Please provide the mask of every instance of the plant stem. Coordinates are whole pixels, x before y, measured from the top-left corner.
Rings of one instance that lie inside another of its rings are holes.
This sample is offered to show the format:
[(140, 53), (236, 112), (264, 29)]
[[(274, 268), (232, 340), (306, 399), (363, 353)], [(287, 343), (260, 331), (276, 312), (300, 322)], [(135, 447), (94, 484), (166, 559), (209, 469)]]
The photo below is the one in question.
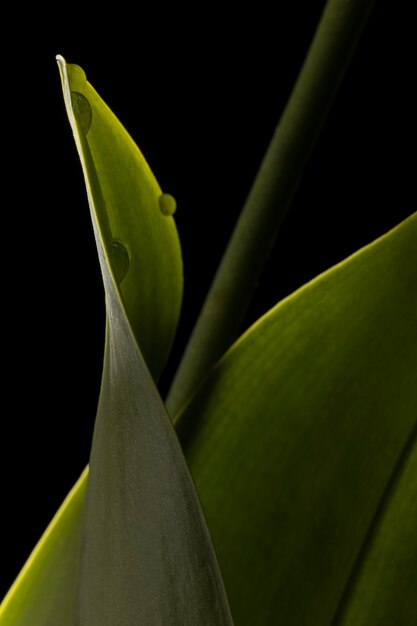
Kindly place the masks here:
[(329, 112), (375, 0), (328, 0), (313, 40), (298, 78), (260, 167), (190, 338), (167, 398), (167, 407), (171, 416), (175, 416), (214, 364), (236, 338), (255, 289), (293, 195), (316, 140)]

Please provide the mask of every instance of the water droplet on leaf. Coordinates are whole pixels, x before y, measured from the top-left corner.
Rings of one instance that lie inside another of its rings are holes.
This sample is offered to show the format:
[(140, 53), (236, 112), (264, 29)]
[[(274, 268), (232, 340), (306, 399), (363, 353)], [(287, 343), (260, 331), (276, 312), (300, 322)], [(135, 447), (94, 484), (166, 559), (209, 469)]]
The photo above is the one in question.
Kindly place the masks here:
[(164, 193), (159, 196), (158, 200), (159, 206), (161, 213), (167, 216), (171, 216), (175, 213), (176, 209), (176, 201), (173, 196), (169, 194)]
[(129, 267), (130, 260), (128, 252), (125, 246), (118, 240), (114, 239), (111, 243), (111, 260), (112, 268), (116, 278), (118, 284), (121, 284), (128, 271)]
[(76, 91), (71, 91), (71, 97), (72, 105), (75, 117), (83, 133), (87, 134), (90, 128), (92, 120), (92, 111), (90, 103), (84, 95)]
[(84, 90), (87, 80), (86, 75), (83, 69), (79, 66), (75, 64), (67, 64), (68, 79), (69, 81), (71, 91), (81, 92)]

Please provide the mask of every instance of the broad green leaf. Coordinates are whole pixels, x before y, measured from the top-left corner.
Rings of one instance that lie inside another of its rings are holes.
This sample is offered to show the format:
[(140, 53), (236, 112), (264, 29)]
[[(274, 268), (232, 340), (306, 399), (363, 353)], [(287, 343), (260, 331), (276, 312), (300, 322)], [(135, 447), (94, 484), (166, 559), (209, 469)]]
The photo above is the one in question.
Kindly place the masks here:
[(81, 526), (84, 504), (87, 470), (85, 470), (76, 484), (69, 494), (31, 555), (0, 607), (0, 626), (74, 626), (74, 614), (80, 558)]
[(359, 560), (359, 570), (355, 570), (351, 585), (342, 604), (337, 626), (390, 626), (394, 624), (405, 626), (417, 624), (417, 498), (417, 450), (415, 432), (410, 444), (406, 449), (394, 478), (393, 483), (381, 505), (382, 509), (376, 520), (377, 524), (365, 546), (363, 558)]
[[(159, 189), (143, 159), (77, 67), (70, 66), (70, 77), (64, 59), (59, 58), (65, 101), (84, 171), (106, 298), (107, 323), (105, 361), (85, 499), (86, 471), (60, 511), (5, 601), (0, 612), (0, 626), (78, 626), (197, 625), (231, 626), (232, 622), (219, 570), (195, 490), (172, 425), (138, 344), (145, 345), (155, 374), (163, 363), (175, 328), (182, 285), (178, 244), (172, 218), (173, 198), (160, 198)], [(113, 246), (115, 240), (129, 253), (129, 265), (119, 256), (120, 248)], [(131, 182), (129, 193), (136, 202), (130, 205), (123, 193)], [(144, 289), (140, 287), (142, 279), (155, 281)], [(142, 316), (137, 319), (131, 309), (138, 305)], [(137, 304), (134, 288), (140, 292)], [(108, 163), (104, 157), (111, 148)], [(113, 130), (115, 143), (109, 142)], [(134, 209), (142, 215), (136, 219)], [(127, 144), (129, 156), (123, 152)]]
[(174, 221), (166, 207), (172, 207), (173, 197), (163, 194), (153, 174), (140, 151), (124, 128), (87, 80), (84, 72), (79, 66), (68, 64), (60, 57), (61, 75), (66, 67), (67, 80), (63, 82), (68, 113), (84, 172), (88, 197), (97, 236), (102, 243), (105, 254), (109, 261), (129, 317), (129, 321), (149, 368), (156, 378), (161, 373), (175, 335), (181, 305), (183, 281), (180, 245)]
[[(417, 521), (415, 517), (415, 476), (409, 468), (394, 491), (386, 518), (379, 524), (381, 502), (407, 446), (417, 420), (417, 213), (397, 228), (310, 283), (266, 314), (231, 348), (212, 371), (179, 418), (178, 431), (199, 494), (221, 568), (234, 620), (237, 625), (328, 626), (335, 616), (356, 571), (361, 571), (357, 594), (375, 593), (378, 584), (390, 586), (392, 558), (411, 580), (397, 580), (395, 589), (378, 588), (376, 598), (361, 603), (361, 621), (350, 620), (348, 625), (398, 623), (404, 626), (415, 625), (415, 607), (404, 609), (405, 621), (373, 621), (372, 602), (385, 598), (387, 611), (409, 601), (416, 576)], [(400, 515), (414, 515), (401, 528)], [(369, 536), (380, 526), (379, 533), (372, 542)], [(369, 554), (362, 552), (368, 544), (373, 546)]]

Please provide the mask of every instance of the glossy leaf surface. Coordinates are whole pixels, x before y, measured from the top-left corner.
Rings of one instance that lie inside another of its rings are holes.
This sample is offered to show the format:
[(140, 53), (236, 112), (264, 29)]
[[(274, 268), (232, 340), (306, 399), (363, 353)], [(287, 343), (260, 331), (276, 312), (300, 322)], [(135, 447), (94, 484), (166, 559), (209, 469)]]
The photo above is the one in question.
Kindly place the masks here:
[(176, 332), (182, 297), (183, 279), (180, 245), (174, 221), (170, 215), (160, 209), (165, 206), (161, 189), (140, 151), (124, 128), (87, 80), (84, 71), (77, 65), (65, 64), (63, 58), (60, 62), (61, 73), (66, 68), (67, 81), (62, 81), (67, 108), (83, 169), (90, 206), (96, 226), (96, 235), (100, 240), (116, 281), (134, 333), (148, 366), (156, 379), (161, 372)]
[[(394, 492), (386, 518), (381, 519), (380, 506), (408, 447), (417, 422), (417, 223), (416, 213), (394, 230), (299, 290), (264, 316), (226, 354), (205, 381), (180, 418), (178, 428), (218, 556), (235, 623), (243, 626), (282, 624), (286, 626), (330, 626), (358, 567), (361, 573), (356, 594), (377, 591), (376, 602), (385, 600), (389, 603), (379, 614), (390, 616), (401, 606), (405, 626), (414, 625), (415, 609), (409, 598), (416, 579), (417, 523), (415, 517), (415, 477), (409, 468)], [(379, 582), (391, 591), (391, 558), (407, 573), (402, 584), (398, 579), (391, 599)], [(389, 618), (375, 618), (371, 600), (367, 612), (347, 623), (390, 624)], [(402, 532), (401, 515), (408, 516)], [(369, 536), (380, 527), (374, 542)]]
[[(105, 361), (85, 500), (86, 472), (33, 555), (5, 602), (0, 618), (2, 625), (25, 626), (29, 615), (31, 626), (135, 626), (139, 623), (181, 625), (232, 625), (231, 618), (220, 575), (198, 499), (172, 425), (138, 345), (138, 340), (148, 346), (151, 363), (161, 365), (167, 353), (175, 327), (182, 284), (178, 243), (172, 218), (159, 210), (158, 187), (139, 152), (134, 159), (141, 193), (131, 190), (141, 216), (138, 220), (127, 211), (126, 225), (123, 218), (125, 186), (117, 181), (110, 190), (105, 186), (134, 150), (115, 119), (85, 80), (80, 68), (69, 66), (69, 75), (64, 59), (59, 58), (65, 101), (84, 171), (106, 296), (107, 324)], [(143, 272), (155, 280), (149, 292), (139, 289)], [(113, 256), (115, 236), (125, 252), (129, 248), (129, 264), (124, 256)], [(135, 282), (144, 315), (137, 319), (130, 309), (136, 305)], [(113, 150), (106, 144), (113, 130), (117, 140)], [(134, 263), (145, 252), (149, 256), (147, 264)], [(69, 539), (59, 546), (60, 532), (65, 532)], [(102, 164), (109, 150), (111, 163)], [(96, 118), (98, 122), (97, 136), (93, 133)], [(165, 303), (158, 311), (158, 301)]]
[(62, 626), (73, 626), (80, 558), (81, 533), (87, 471), (86, 469), (69, 494), (31, 555), (0, 607), (0, 626), (53, 626), (58, 623)]

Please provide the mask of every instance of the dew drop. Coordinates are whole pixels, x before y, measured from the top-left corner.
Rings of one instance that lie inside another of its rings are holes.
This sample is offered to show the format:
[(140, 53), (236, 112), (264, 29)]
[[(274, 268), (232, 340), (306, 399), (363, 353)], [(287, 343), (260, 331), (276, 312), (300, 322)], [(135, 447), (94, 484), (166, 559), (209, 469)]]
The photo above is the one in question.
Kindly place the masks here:
[(118, 284), (121, 284), (127, 273), (129, 268), (130, 259), (129, 254), (125, 246), (119, 240), (113, 239), (111, 243), (111, 261), (113, 270)]
[(75, 117), (83, 133), (87, 134), (90, 128), (92, 120), (92, 111), (90, 103), (84, 95), (76, 91), (71, 91), (71, 97), (72, 105)]
[(176, 209), (176, 202), (175, 198), (171, 195), (166, 193), (159, 196), (158, 201), (160, 210), (162, 214), (167, 216), (171, 216), (175, 213)]
[(67, 64), (68, 79), (69, 81), (71, 90), (74, 91), (80, 92), (84, 91), (85, 86), (87, 81), (86, 75), (83, 69), (79, 66), (75, 64)]

